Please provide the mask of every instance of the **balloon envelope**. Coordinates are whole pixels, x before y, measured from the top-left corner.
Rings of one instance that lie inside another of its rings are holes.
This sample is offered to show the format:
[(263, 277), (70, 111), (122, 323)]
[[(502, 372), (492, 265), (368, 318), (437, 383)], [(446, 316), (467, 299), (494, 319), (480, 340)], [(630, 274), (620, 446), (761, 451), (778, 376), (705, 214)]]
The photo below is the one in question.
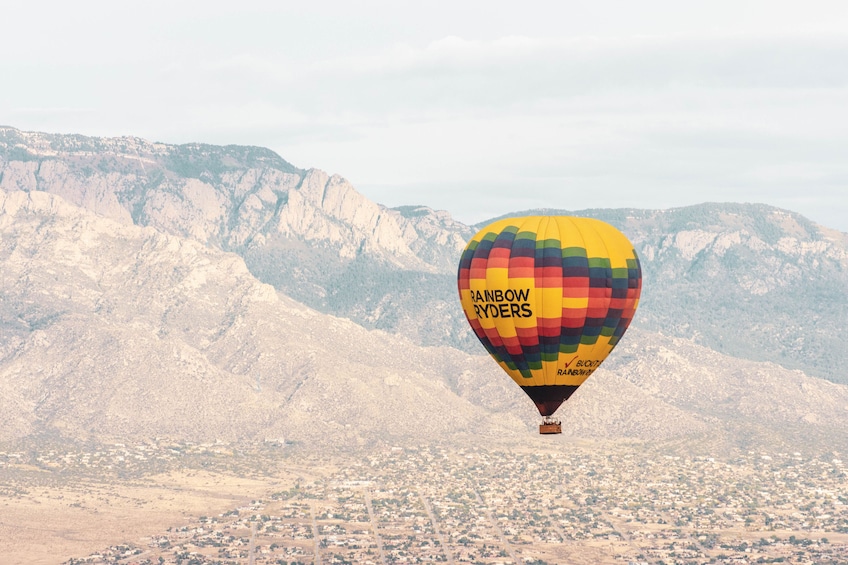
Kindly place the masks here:
[(476, 335), (493, 358), (532, 399), (543, 416), (550, 416), (591, 375), (615, 347), (631, 322), (639, 301), (641, 290), (641, 267), (633, 246), (616, 228), (596, 219), (561, 216), (527, 216), (496, 221), (479, 231), (469, 242), (461, 257), (458, 273), (458, 289), (463, 310)]

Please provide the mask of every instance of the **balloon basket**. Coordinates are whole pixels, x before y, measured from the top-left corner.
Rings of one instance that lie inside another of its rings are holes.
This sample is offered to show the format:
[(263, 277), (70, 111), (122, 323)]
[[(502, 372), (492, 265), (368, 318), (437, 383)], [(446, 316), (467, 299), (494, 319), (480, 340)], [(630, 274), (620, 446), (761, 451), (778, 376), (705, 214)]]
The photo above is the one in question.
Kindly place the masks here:
[(539, 429), (539, 433), (544, 435), (547, 434), (562, 434), (562, 429), (560, 420), (548, 417), (545, 417), (544, 421), (540, 424)]

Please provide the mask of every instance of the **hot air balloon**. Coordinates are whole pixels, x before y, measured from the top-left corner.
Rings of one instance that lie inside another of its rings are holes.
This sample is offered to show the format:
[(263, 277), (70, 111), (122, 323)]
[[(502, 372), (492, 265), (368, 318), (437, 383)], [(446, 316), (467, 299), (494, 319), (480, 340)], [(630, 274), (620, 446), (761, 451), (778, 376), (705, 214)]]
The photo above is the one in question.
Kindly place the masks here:
[(554, 413), (598, 367), (616, 346), (631, 322), (639, 301), (641, 290), (641, 269), (638, 257), (630, 241), (613, 226), (596, 219), (564, 216), (527, 216), (498, 220), (480, 230), (468, 243), (461, 257), (458, 272), (458, 288), (462, 307), (471, 327), (490, 355), (533, 401), (544, 418), (539, 433), (561, 433), (561, 422), (553, 417)]

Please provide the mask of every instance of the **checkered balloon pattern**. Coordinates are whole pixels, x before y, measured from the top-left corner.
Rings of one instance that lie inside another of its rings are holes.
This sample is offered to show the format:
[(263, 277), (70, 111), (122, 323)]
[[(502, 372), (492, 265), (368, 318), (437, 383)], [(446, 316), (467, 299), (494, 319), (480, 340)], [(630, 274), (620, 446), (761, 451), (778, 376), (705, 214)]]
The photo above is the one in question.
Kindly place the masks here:
[(641, 290), (641, 267), (633, 246), (623, 234), (609, 224), (590, 218), (558, 216), (529, 216), (499, 220), (482, 229), (469, 242), (461, 257), (458, 274), (458, 288), (463, 309), (472, 328), (488, 352), (534, 401), (543, 415), (549, 415), (591, 375), (617, 344), (629, 325), (638, 306)]

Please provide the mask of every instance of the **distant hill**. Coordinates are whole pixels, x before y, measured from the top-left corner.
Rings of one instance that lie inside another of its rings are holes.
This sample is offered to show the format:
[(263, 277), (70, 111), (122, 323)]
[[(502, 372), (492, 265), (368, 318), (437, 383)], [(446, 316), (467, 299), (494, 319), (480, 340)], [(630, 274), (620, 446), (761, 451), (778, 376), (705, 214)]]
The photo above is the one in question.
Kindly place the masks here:
[(691, 339), (710, 348), (735, 357), (773, 362), (836, 382), (848, 383), (848, 334), (842, 330), (848, 317), (848, 234), (817, 225), (796, 213), (761, 204), (711, 203), (667, 210), (587, 210), (574, 213), (560, 210), (530, 211), (526, 213), (568, 213), (602, 219), (622, 229), (630, 238), (640, 255), (645, 280), (642, 301), (634, 324), (642, 328)]
[[(237, 255), (206, 247), (195, 241), (101, 218), (48, 193), (0, 192), (0, 442), (45, 435), (83, 439), (135, 440), (156, 437), (201, 441), (275, 440), (309, 449), (349, 449), (381, 443), (481, 442), (491, 445), (537, 442), (535, 407), (486, 356), (472, 356), (448, 347), (421, 347), (404, 338), (314, 311), (253, 278)], [(633, 328), (610, 361), (560, 411), (568, 437), (685, 442), (696, 449), (725, 450), (763, 446), (777, 449), (836, 448), (846, 443), (843, 431), (848, 425), (848, 388), (769, 364), (734, 359), (682, 339)]]
[[(529, 402), (491, 362), (468, 329), (456, 298), (455, 265), (459, 253), (476, 228), (454, 221), (448, 213), (415, 205), (390, 209), (367, 200), (341, 177), (295, 167), (267, 149), (236, 146), (168, 145), (131, 138), (107, 139), (0, 130), (0, 441), (49, 432), (76, 438), (163, 436), (196, 440), (284, 438), (298, 444), (342, 448), (373, 443), (472, 439), (499, 442), (527, 442), (539, 418)], [(840, 444), (848, 419), (846, 388), (816, 378), (848, 382), (848, 339), (842, 329), (848, 313), (848, 235), (813, 224), (796, 213), (755, 204), (706, 204), (670, 210), (592, 210), (568, 213), (597, 217), (620, 227), (632, 240), (642, 259), (645, 281), (642, 304), (631, 329), (611, 359), (560, 411), (570, 436), (674, 441), (680, 438), (725, 447)]]
[[(241, 255), (253, 275), (293, 298), (322, 312), (349, 318), (364, 327), (403, 335), (422, 345), (443, 345), (478, 354), (483, 351), (469, 330), (456, 300), (456, 263), (462, 247), (478, 226), (465, 226), (445, 213), (416, 205), (390, 209), (365, 199), (345, 179), (315, 170), (300, 170), (270, 151), (259, 147), (160, 144), (129, 137), (108, 139), (26, 132), (0, 127), (0, 190), (47, 191), (97, 214), (122, 223), (152, 227), (161, 232), (196, 240), (208, 246)], [(842, 331), (848, 313), (848, 235), (819, 226), (793, 212), (758, 204), (712, 204), (665, 210), (626, 210), (542, 211), (593, 216), (615, 224), (631, 238), (641, 258), (645, 276), (643, 300), (633, 326), (689, 338), (708, 347), (744, 359), (771, 361), (837, 382), (848, 383), (848, 334)]]
[[(194, 239), (206, 245), (241, 255), (253, 274), (292, 297), (320, 311), (348, 317), (364, 326), (405, 334), (420, 343), (477, 347), (464, 321), (457, 323), (454, 264), (472, 229), (451, 219), (447, 213), (413, 206), (392, 210), (367, 200), (344, 179), (315, 170), (299, 170), (265, 148), (233, 146), (219, 147), (199, 144), (169, 145), (132, 138), (105, 139), (26, 132), (0, 127), (0, 190), (45, 191), (61, 196), (69, 202), (120, 223), (154, 227), (161, 232)], [(447, 316), (447, 323), (433, 321), (433, 311)]]
[(458, 396), (447, 383), (459, 374), (482, 366), (483, 358), (474, 358), (452, 348), (423, 349), (402, 338), (377, 331), (368, 331), (350, 321), (319, 313), (284, 296), (252, 277), (239, 256), (206, 247), (198, 242), (131, 225), (122, 225), (72, 206), (59, 197), (38, 191), (0, 193), (0, 441), (47, 433), (85, 439), (167, 437), (194, 441), (281, 440), (315, 446), (350, 447), (401, 438), (433, 439), (482, 429), (485, 436), (516, 435), (523, 427), (519, 419), (495, 414)]

